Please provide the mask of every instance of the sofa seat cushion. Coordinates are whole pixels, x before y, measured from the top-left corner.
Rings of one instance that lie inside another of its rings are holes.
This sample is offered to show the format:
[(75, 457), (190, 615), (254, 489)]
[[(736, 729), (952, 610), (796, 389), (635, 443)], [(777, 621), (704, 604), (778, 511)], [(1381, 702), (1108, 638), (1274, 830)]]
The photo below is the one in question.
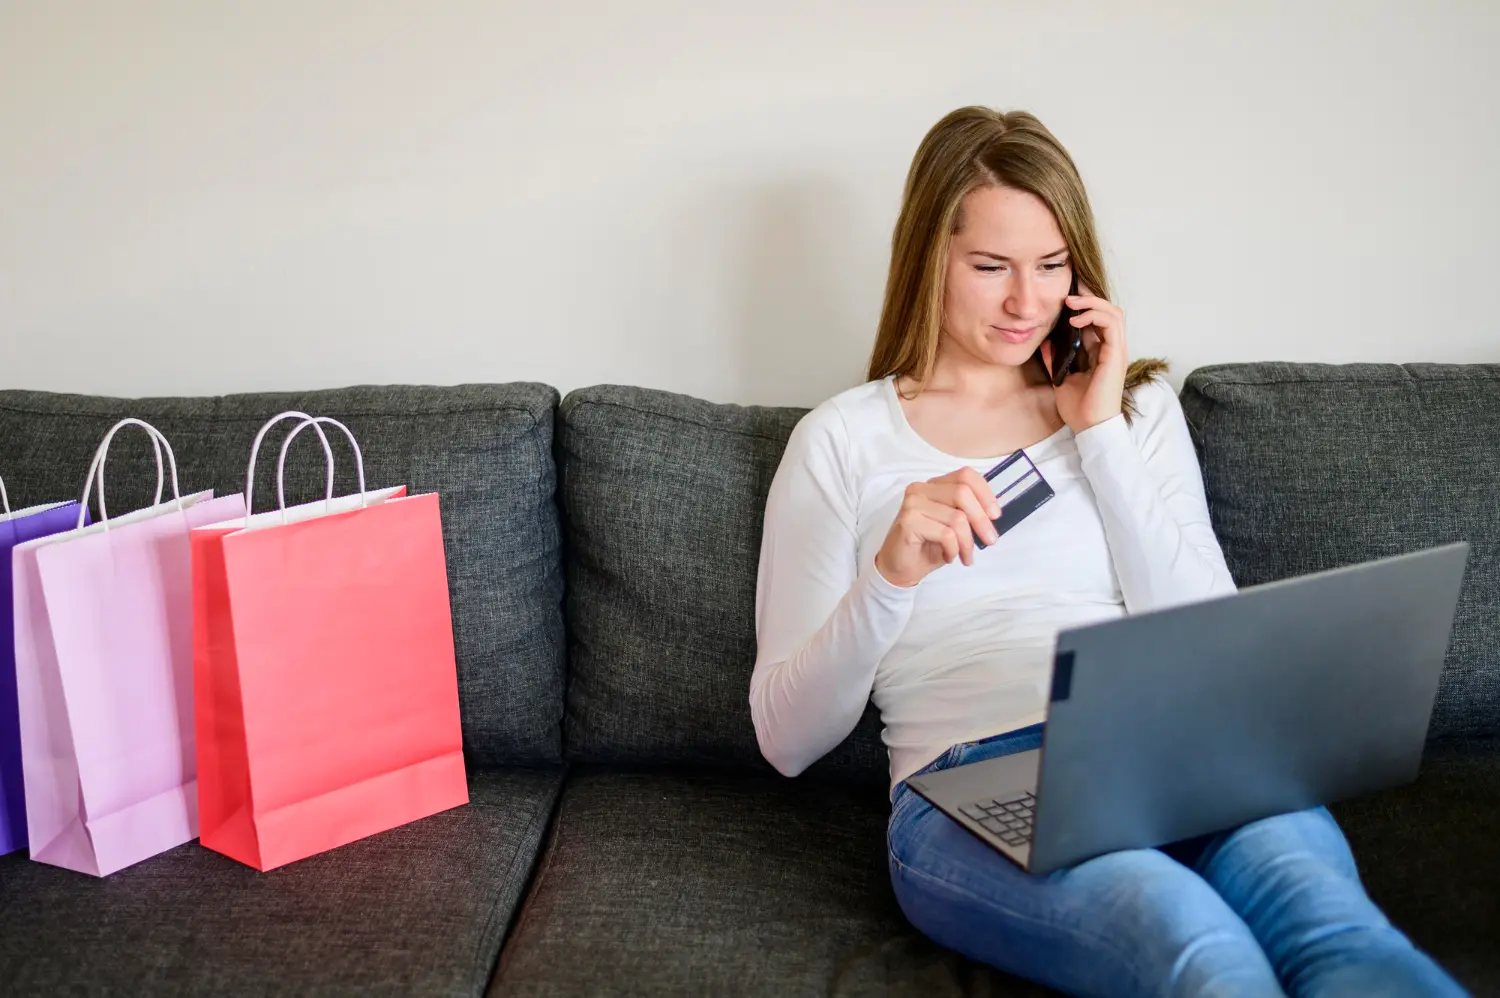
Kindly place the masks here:
[(1477, 995), (1500, 995), (1500, 739), (1449, 740), (1429, 746), (1417, 782), (1337, 804), (1331, 808), (1350, 841), (1367, 890), (1395, 924)]
[[(805, 781), (679, 772), (612, 772), (586, 768), (570, 775), (534, 884), (503, 952), (490, 997), (547, 995), (724, 994), (1043, 995), (1051, 992), (968, 961), (929, 942), (904, 919), (889, 886), (883, 843), (889, 807), (880, 793)], [(1348, 834), (1368, 890), (1397, 925), (1477, 994), (1500, 994), (1500, 834), (1500, 742), (1483, 740), (1432, 745), (1417, 783), (1338, 804), (1333, 809)]]
[(483, 993), (509, 922), (527, 882), (563, 779), (561, 766), (545, 769), (482, 770), (470, 775), (471, 803), (264, 874), (191, 843), (100, 880), (27, 860), (22, 852), (0, 859), (0, 989), (10, 995), (98, 994), (145, 995), (475, 995)]
[(889, 808), (881, 788), (865, 789), (787, 778), (679, 772), (609, 772), (586, 768), (572, 770), (533, 887), (502, 954), (490, 996), (679, 995), (1038, 995), (1041, 989), (966, 961), (926, 940), (904, 919), (890, 887), (884, 842)]

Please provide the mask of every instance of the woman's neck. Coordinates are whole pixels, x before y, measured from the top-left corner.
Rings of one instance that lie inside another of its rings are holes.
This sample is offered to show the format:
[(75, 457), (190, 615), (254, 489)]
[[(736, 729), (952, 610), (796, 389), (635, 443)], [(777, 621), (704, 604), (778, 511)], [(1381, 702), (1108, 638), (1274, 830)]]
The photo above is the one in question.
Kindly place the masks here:
[[(970, 404), (986, 408), (1003, 407), (1030, 393), (1038, 386), (1046, 383), (1045, 373), (1038, 364), (1029, 362), (1016, 367), (978, 362), (946, 356), (940, 351), (924, 391), (964, 400)], [(896, 386), (908, 397), (918, 388), (916, 379), (904, 376)]]
[(926, 389), (918, 393), (915, 379), (901, 377), (896, 384), (903, 412), (911, 428), (932, 446), (950, 455), (995, 455), (1009, 453), (1051, 436), (1064, 425), (1043, 369), (1035, 362), (1016, 367), (987, 364), (944, 364), (940, 356)]

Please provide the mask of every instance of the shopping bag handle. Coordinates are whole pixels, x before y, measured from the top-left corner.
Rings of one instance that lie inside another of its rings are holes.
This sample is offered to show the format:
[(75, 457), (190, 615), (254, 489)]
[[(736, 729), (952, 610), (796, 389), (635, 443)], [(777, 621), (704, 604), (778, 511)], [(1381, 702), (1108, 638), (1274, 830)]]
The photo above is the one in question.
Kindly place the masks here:
[(110, 529), (105, 496), (104, 468), (109, 448), (116, 433), (127, 426), (140, 426), (149, 434), (156, 455), (158, 476), (156, 492), (152, 505), (160, 505), (164, 483), (162, 453), (164, 447), (170, 468), (173, 493), (179, 512), (184, 508), (179, 486), (178, 470), (174, 452), (165, 437), (157, 428), (139, 419), (131, 417), (117, 422), (107, 433), (97, 449), (90, 465), (80, 506), (77, 528), (82, 529), (86, 517), (90, 492), (97, 478), (100, 519), (106, 532)]
[[(307, 417), (293, 429), (285, 439), (279, 455), (276, 476), (278, 501), (282, 514), (282, 523), (286, 523), (286, 506), (284, 494), (284, 466), (290, 445), (303, 429), (311, 426), (322, 436), (318, 424), (328, 424), (341, 430), (350, 442), (356, 460), (358, 484), (361, 500), (361, 508), (368, 507), (368, 498), (365, 472), (361, 450), (353, 433), (345, 424), (331, 417)], [(325, 438), (324, 445), (329, 464), (328, 475), (328, 493), (325, 499), (325, 511), (331, 510), (334, 468), (333, 459)]]
[[(325, 501), (331, 502), (334, 488), (334, 461), (331, 447), (322, 429), (314, 423), (314, 418), (303, 412), (294, 410), (281, 413), (271, 419), (261, 427), (253, 441), (247, 471), (245, 494), (245, 529), (248, 529), (253, 510), (254, 471), (259, 451), (265, 436), (272, 427), (287, 419), (298, 419), (302, 421), (298, 427), (312, 422), (324, 449), (327, 462), (326, 490)], [(278, 472), (278, 496), (282, 493), (280, 486), (280, 476)], [(285, 506), (282, 498), (281, 506), (284, 515)]]

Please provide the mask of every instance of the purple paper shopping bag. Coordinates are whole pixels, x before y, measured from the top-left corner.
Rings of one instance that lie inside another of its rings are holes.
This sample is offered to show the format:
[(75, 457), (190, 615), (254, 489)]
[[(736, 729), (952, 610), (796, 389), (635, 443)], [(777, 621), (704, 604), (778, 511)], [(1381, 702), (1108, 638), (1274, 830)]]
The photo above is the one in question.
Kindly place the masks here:
[(56, 503), (12, 511), (3, 479), (0, 479), (0, 856), (25, 847), (27, 843), (14, 655), (11, 557), (13, 548), (18, 544), (72, 528), (76, 525), (79, 508), (76, 502)]
[[(214, 499), (212, 491), (180, 495), (175, 457), (158, 430), (130, 418), (109, 430), (90, 467), (75, 529), (20, 544), (13, 551), (16, 671), (27, 828), (32, 859), (101, 877), (193, 839), (197, 833), (197, 800), (192, 681), (192, 600), (189, 532), (193, 527), (245, 515), (242, 495)], [(104, 503), (103, 470), (113, 434), (126, 425), (141, 425), (167, 453), (174, 499), (112, 520)], [(84, 527), (81, 518), (96, 474), (98, 480), (100, 523)]]

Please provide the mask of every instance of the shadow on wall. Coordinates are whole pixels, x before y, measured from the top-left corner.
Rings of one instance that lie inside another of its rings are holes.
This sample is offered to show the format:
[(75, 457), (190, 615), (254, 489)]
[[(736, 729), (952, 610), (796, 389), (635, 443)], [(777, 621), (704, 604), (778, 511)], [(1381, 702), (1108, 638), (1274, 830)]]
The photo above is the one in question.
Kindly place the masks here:
[(761, 186), (742, 195), (740, 253), (730, 286), (735, 309), (729, 318), (736, 337), (738, 397), (760, 404), (811, 407), (841, 391), (863, 382), (878, 316), (888, 242), (871, 234), (871, 219), (861, 219), (836, 178), (792, 180)]

